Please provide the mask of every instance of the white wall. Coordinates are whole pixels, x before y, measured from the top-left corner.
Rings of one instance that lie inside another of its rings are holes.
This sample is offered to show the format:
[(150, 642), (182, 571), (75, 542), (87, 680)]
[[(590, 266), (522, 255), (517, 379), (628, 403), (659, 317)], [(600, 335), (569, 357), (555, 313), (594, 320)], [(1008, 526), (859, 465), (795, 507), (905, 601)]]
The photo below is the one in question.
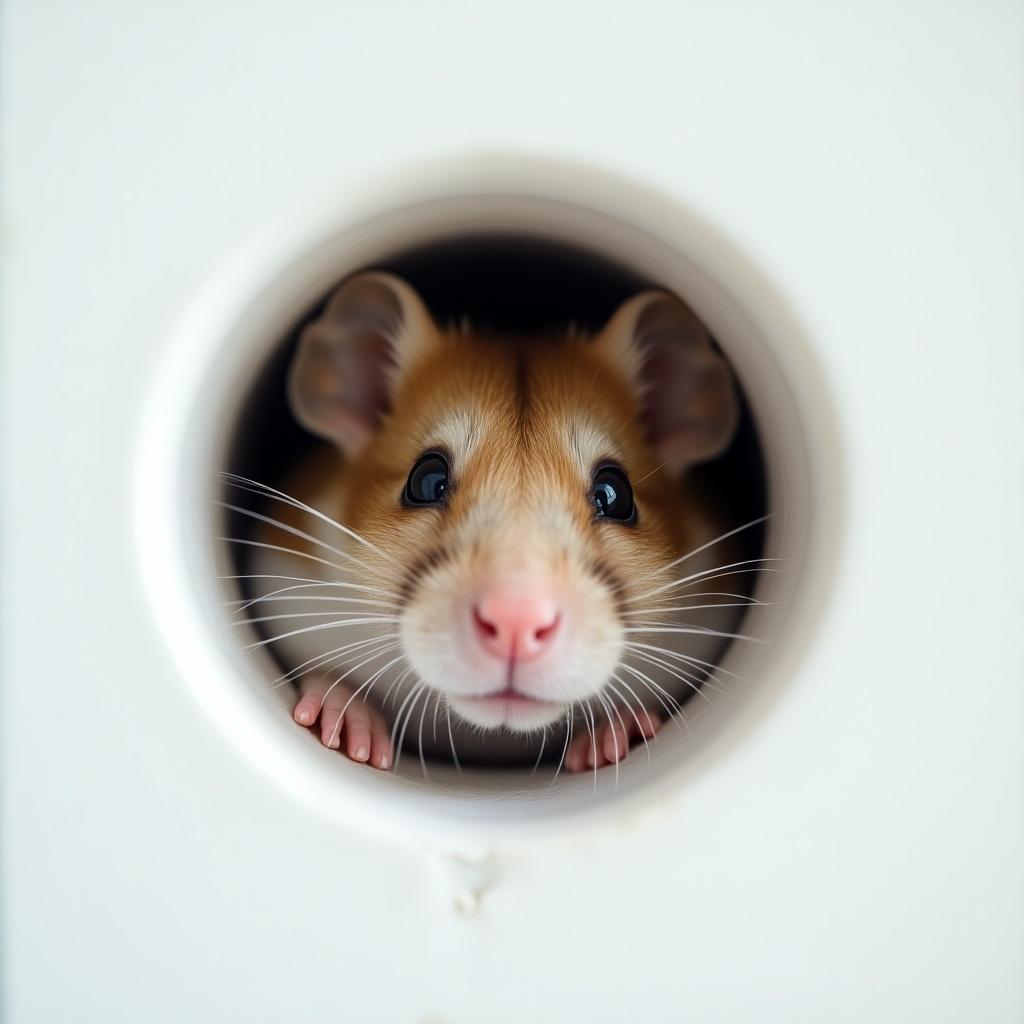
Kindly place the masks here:
[[(598, 1021), (1014, 1021), (1024, 1013), (1024, 753), (1019, 631), (1021, 484), (1024, 12), (1014, 3), (365, 4), (11, 3), (5, 5), (2, 37), (4, 611), (4, 1018), (14, 1022), (338, 1019), (426, 1022), (582, 1018)], [(840, 565), (812, 647), (747, 739), (661, 803), (618, 813), (577, 836), (481, 844), (482, 868), (459, 868), (446, 853), (337, 827), (271, 785), (231, 749), (181, 681), (143, 596), (131, 535), (131, 468), (143, 404), (168, 326), (236, 240), (297, 195), (333, 184), (341, 191), (408, 163), (494, 148), (583, 161), (644, 183), (698, 212), (764, 275), (814, 347), (835, 401), (849, 493)], [(465, 872), (487, 888), (475, 917), (452, 909)]]

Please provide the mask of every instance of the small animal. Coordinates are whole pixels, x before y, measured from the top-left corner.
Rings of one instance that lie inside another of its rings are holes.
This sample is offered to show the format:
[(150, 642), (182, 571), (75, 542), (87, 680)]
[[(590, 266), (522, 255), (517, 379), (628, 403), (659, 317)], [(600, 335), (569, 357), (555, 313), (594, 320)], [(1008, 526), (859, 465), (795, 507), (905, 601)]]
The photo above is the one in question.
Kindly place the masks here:
[(293, 719), (352, 760), (386, 771), (405, 746), (418, 746), (419, 756), (495, 765), (550, 761), (572, 773), (619, 763), (636, 743), (648, 743), (687, 696), (698, 692), (751, 599), (729, 538), (736, 527), (692, 479), (691, 468), (724, 452), (738, 427), (738, 398), (732, 374), (697, 316), (676, 295), (652, 289), (627, 300), (595, 335), (570, 330), (522, 336), (436, 322), (413, 287), (387, 272), (364, 272), (342, 283), (302, 334), (286, 381), (290, 407), (300, 424), (324, 441), (273, 488), (234, 476), (228, 482), (262, 503), (230, 505), (259, 524), (246, 543), (249, 597), (238, 604), (286, 669), (279, 682), (297, 684)]

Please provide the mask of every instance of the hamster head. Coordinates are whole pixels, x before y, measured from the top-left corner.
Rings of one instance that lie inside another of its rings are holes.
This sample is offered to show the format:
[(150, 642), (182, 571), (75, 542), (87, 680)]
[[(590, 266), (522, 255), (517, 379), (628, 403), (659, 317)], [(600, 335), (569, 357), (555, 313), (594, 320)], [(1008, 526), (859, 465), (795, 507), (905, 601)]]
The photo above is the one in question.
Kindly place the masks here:
[(420, 680), (443, 695), (454, 713), (477, 727), (532, 732), (563, 720), (574, 703), (596, 696), (612, 679), (625, 649), (627, 613), (686, 548), (688, 513), (680, 478), (690, 466), (719, 454), (729, 443), (737, 422), (737, 399), (730, 373), (694, 314), (676, 296), (650, 291), (627, 301), (596, 336), (511, 337), (437, 326), (412, 288), (392, 275), (366, 272), (344, 283), (303, 335), (289, 378), (289, 400), (301, 424), (338, 446), (344, 456), (343, 508), (324, 510), (378, 548), (359, 551), (367, 581), (398, 595), (397, 630), (404, 656)]

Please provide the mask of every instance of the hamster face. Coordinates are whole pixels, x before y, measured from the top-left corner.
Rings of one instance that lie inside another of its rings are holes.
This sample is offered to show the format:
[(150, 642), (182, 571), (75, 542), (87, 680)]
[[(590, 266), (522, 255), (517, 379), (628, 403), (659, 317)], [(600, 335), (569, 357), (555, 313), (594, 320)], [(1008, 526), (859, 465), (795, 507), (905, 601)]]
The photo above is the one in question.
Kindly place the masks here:
[(730, 375), (693, 314), (675, 296), (651, 291), (625, 304), (598, 336), (509, 337), (437, 327), (413, 290), (388, 274), (363, 274), (343, 285), (303, 336), (288, 382), (292, 407), (301, 423), (336, 444), (342, 454), (337, 507), (324, 511), (369, 542), (352, 576), (397, 597), (396, 630), (404, 657), (420, 682), (442, 695), (454, 714), (477, 728), (532, 732), (566, 719), (575, 704), (601, 694), (622, 659), (628, 618), (691, 541), (682, 477), (689, 465), (720, 452), (736, 427), (736, 402)]
[[(567, 707), (600, 691), (622, 655), (624, 604), (678, 553), (664, 515), (673, 502), (638, 424), (635, 394), (583, 340), (508, 343), (471, 335), (448, 335), (401, 384), (393, 408), (362, 456), (350, 467), (344, 520), (407, 568), (380, 564), (382, 584), (402, 596), (399, 632), (406, 656), (420, 679), (445, 694), (454, 713), (482, 728), (538, 729), (565, 717)], [(606, 508), (611, 480), (619, 486), (612, 508)]]

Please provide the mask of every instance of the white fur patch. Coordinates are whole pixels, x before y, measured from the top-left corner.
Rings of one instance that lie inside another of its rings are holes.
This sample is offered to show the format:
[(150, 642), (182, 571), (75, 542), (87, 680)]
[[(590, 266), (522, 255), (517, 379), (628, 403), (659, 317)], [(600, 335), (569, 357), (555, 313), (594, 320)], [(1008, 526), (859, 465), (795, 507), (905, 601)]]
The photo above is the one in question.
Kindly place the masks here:
[(450, 452), (458, 467), (463, 467), (471, 458), (479, 443), (481, 433), (477, 417), (469, 410), (459, 410), (449, 414), (432, 428), (429, 444), (441, 446)]
[(575, 416), (564, 426), (566, 447), (573, 458), (583, 480), (589, 480), (595, 464), (601, 459), (611, 458), (621, 461), (621, 452), (610, 436), (590, 421), (580, 416)]

